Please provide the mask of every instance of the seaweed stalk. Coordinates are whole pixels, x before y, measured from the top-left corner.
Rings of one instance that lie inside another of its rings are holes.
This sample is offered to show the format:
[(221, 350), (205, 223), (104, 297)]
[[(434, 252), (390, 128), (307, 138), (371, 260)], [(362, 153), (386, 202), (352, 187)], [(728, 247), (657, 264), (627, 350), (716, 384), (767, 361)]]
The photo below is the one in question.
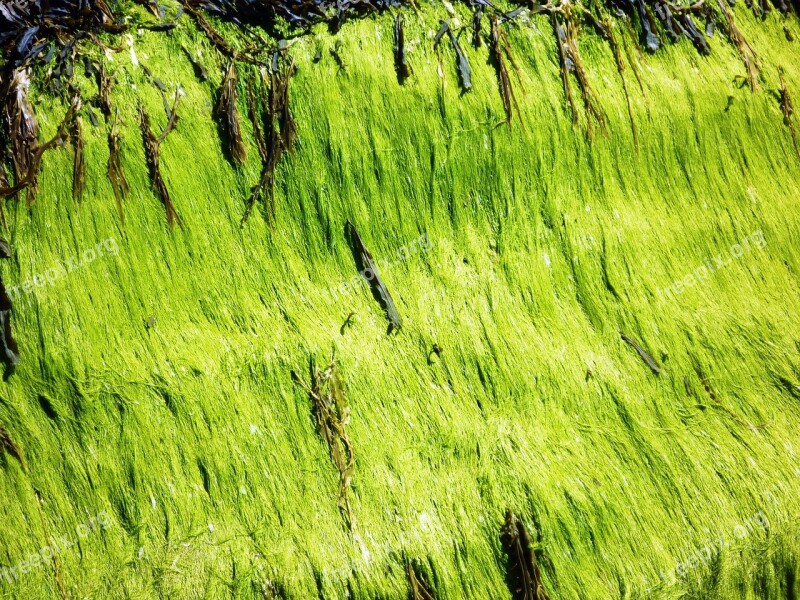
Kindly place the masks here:
[(626, 76), (625, 77), (626, 66), (623, 59), (622, 50), (614, 32), (612, 19), (607, 19), (602, 23), (603, 30), (611, 48), (622, 84), (624, 93), (626, 98), (628, 112), (635, 149), (639, 148), (638, 131), (634, 117), (632, 101)]
[(85, 145), (82, 118), (78, 115), (74, 121), (71, 133), (71, 139), (74, 151), (73, 156), (73, 200), (80, 200), (85, 189), (86, 179), (85, 150)]
[(778, 70), (780, 85), (779, 97), (781, 109), (784, 119), (784, 124), (789, 128), (795, 151), (800, 159), (800, 148), (797, 137), (797, 129), (793, 118), (794, 110), (792, 99), (788, 88), (785, 81), (783, 68), (779, 66)]
[(317, 370), (312, 359), (310, 366), (312, 381), (310, 388), (293, 370), (291, 374), (293, 381), (307, 392), (313, 403), (314, 412), (320, 434), (328, 446), (331, 458), (339, 474), (339, 490), (338, 505), (350, 530), (355, 528), (355, 521), (348, 495), (355, 467), (354, 451), (347, 429), (350, 418), (350, 408), (343, 391), (335, 360), (333, 355), (329, 364), (323, 371)]
[(391, 294), (381, 278), (376, 264), (371, 254), (366, 247), (354, 225), (348, 221), (346, 227), (352, 242), (359, 270), (370, 286), (374, 297), (385, 311), (390, 323), (389, 328), (390, 333), (395, 330), (399, 330), (402, 326), (402, 319), (393, 301)]
[(75, 96), (56, 133), (50, 140), (42, 144), (38, 144), (34, 141), (30, 155), (25, 160), (24, 165), (28, 168), (19, 175), (14, 185), (0, 182), (0, 198), (12, 196), (22, 190), (28, 188), (28, 205), (33, 204), (35, 197), (31, 192), (35, 187), (36, 180), (44, 153), (48, 150), (64, 144), (69, 138), (69, 130), (72, 122), (81, 107), (81, 101), (79, 96)]
[[(278, 65), (278, 54), (276, 53), (270, 73), (269, 97), (263, 101), (266, 108), (265, 130), (263, 136), (259, 127), (254, 122), (254, 129), (262, 160), (262, 173), (259, 181), (253, 189), (240, 225), (245, 224), (259, 197), (264, 196), (265, 206), (268, 220), (272, 221), (275, 215), (274, 198), (274, 180), (276, 167), (283, 154), (291, 151), (296, 137), (296, 125), (289, 106), (289, 88), (291, 79), (297, 69), (293, 60), (285, 61), (282, 69)], [(255, 119), (255, 102), (249, 99), (251, 119)]]
[(160, 168), (160, 147), (166, 138), (176, 127), (178, 120), (177, 110), (180, 100), (180, 90), (177, 90), (174, 101), (167, 124), (161, 135), (157, 137), (153, 132), (150, 126), (150, 118), (142, 106), (139, 107), (139, 119), (143, 138), (145, 153), (150, 173), (151, 183), (154, 190), (163, 203), (166, 210), (168, 224), (172, 230), (177, 222), (180, 226), (183, 222), (174, 207), (167, 187), (163, 179)]
[(499, 18), (493, 15), (490, 20), (490, 32), (491, 54), (497, 75), (500, 93), (503, 103), (504, 110), (506, 117), (504, 123), (510, 123), (512, 118), (512, 106), (516, 108), (518, 115), (521, 115), (513, 90), (508, 72), (503, 56), (504, 52), (510, 59), (510, 44), (506, 33), (500, 26)]
[(5, 428), (0, 424), (0, 448), (18, 460), (24, 471), (27, 471), (27, 464), (22, 449), (12, 438)]
[(549, 600), (549, 597), (543, 585), (542, 577), (535, 554), (532, 550), (530, 537), (525, 527), (509, 509), (506, 513), (505, 525), (501, 531), (501, 540), (508, 557), (508, 584), (514, 600)]
[(406, 79), (410, 76), (410, 69), (407, 62), (405, 46), (405, 39), (402, 15), (398, 14), (395, 18), (394, 32), (395, 52), (395, 66), (399, 83), (403, 84)]
[(406, 572), (411, 594), (411, 600), (436, 600), (435, 596), (421, 575), (417, 571), (414, 564), (410, 561), (406, 561)]
[(129, 186), (125, 176), (120, 153), (121, 140), (119, 130), (119, 111), (116, 111), (108, 136), (109, 157), (108, 161), (107, 172), (115, 198), (118, 212), (121, 221), (124, 225), (124, 215), (122, 201), (129, 192)]
[[(6, 91), (5, 122), (13, 162), (15, 181), (19, 183), (27, 177), (32, 171), (35, 149), (39, 133), (38, 124), (36, 120), (33, 107), (28, 98), (30, 87), (30, 71), (25, 69), (17, 69), (12, 76)], [(32, 204), (35, 198), (36, 172), (31, 179), (28, 197), (28, 205)]]
[(621, 339), (633, 348), (634, 348), (641, 358), (647, 365), (655, 375), (660, 375), (661, 369), (652, 356), (639, 344), (625, 334), (621, 334)]
[(237, 103), (238, 99), (237, 86), (237, 77), (235, 61), (231, 61), (228, 66), (222, 83), (217, 106), (217, 112), (224, 126), (224, 133), (227, 138), (229, 155), (237, 164), (243, 164), (247, 157), (247, 149), (242, 135)]
[(751, 90), (755, 91), (757, 87), (757, 80), (759, 75), (760, 69), (758, 56), (746, 40), (741, 32), (736, 25), (732, 13), (723, 0), (716, 0), (724, 17), (724, 23), (727, 35), (735, 45), (745, 66)]

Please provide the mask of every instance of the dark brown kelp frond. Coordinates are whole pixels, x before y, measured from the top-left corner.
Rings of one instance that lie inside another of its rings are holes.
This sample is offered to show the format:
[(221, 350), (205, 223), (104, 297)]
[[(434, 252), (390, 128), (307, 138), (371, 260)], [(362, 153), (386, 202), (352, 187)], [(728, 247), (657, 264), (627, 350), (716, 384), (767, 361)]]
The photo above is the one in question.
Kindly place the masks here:
[(82, 197), (85, 187), (86, 182), (85, 147), (82, 118), (78, 115), (74, 121), (70, 136), (74, 151), (73, 154), (73, 199), (78, 200)]
[(783, 68), (778, 66), (779, 81), (780, 85), (779, 96), (781, 110), (784, 118), (784, 124), (789, 128), (795, 150), (800, 159), (800, 147), (798, 144), (798, 135), (794, 117), (794, 109), (791, 95), (785, 81)]
[(145, 153), (150, 173), (151, 183), (155, 192), (164, 205), (166, 211), (168, 223), (171, 229), (177, 224), (182, 225), (182, 221), (174, 207), (167, 187), (163, 179), (160, 168), (160, 146), (169, 134), (176, 127), (178, 119), (177, 110), (180, 100), (180, 91), (176, 91), (175, 99), (167, 125), (161, 135), (157, 137), (151, 129), (149, 116), (143, 107), (139, 106), (139, 118), (143, 139)]
[(34, 144), (33, 150), (28, 159), (28, 170), (12, 185), (7, 185), (6, 181), (0, 182), (0, 198), (10, 197), (24, 189), (28, 188), (28, 196), (27, 200), (29, 207), (35, 200), (35, 185), (42, 158), (45, 152), (55, 147), (63, 145), (69, 138), (69, 130), (76, 115), (82, 105), (80, 97), (76, 96), (73, 100), (62, 121), (55, 135), (48, 141), (43, 144)]
[(208, 78), (208, 72), (204, 66), (185, 46), (181, 46), (182, 50), (187, 57), (191, 64), (193, 68), (195, 75), (201, 82), (205, 82)]
[(399, 14), (395, 16), (394, 33), (395, 55), (395, 68), (397, 73), (398, 81), (401, 85), (410, 75), (410, 69), (407, 62), (405, 43), (405, 36), (402, 16)]
[(512, 107), (516, 108), (518, 114), (521, 118), (521, 114), (514, 95), (510, 79), (503, 55), (510, 57), (510, 45), (505, 31), (501, 29), (500, 22), (497, 16), (492, 16), (490, 20), (491, 26), (490, 35), (491, 57), (494, 64), (498, 79), (500, 93), (503, 102), (504, 110), (506, 116), (505, 123), (510, 123), (512, 118)]
[(402, 328), (402, 319), (393, 301), (391, 294), (381, 278), (376, 264), (371, 254), (366, 247), (354, 225), (348, 221), (346, 225), (346, 232), (351, 240), (358, 269), (369, 285), (374, 297), (384, 310), (390, 322), (389, 332)]
[(101, 65), (98, 71), (98, 86), (99, 90), (98, 101), (98, 106), (103, 114), (107, 117), (110, 117), (111, 113), (111, 106), (110, 93), (114, 80), (113, 76), (109, 75), (104, 65)]
[(247, 96), (248, 116), (252, 124), (257, 147), (263, 163), (267, 162), (269, 154), (260, 123), (260, 116), (257, 108), (257, 104), (253, 86), (253, 78), (247, 79)]
[(129, 192), (129, 186), (126, 179), (122, 163), (120, 150), (121, 140), (119, 130), (119, 114), (117, 110), (108, 135), (109, 158), (108, 161), (107, 172), (115, 198), (118, 212), (121, 221), (124, 225), (124, 215), (122, 202)]
[(652, 371), (655, 375), (659, 375), (661, 371), (660, 367), (656, 362), (653, 357), (636, 342), (625, 334), (621, 334), (621, 339), (626, 343), (636, 350), (636, 351), (642, 359)]
[[(289, 91), (291, 79), (296, 71), (296, 66), (293, 60), (276, 52), (273, 57), (270, 73), (269, 97), (262, 97), (266, 112), (263, 139), (259, 127), (254, 129), (262, 158), (262, 173), (259, 181), (253, 189), (240, 224), (245, 224), (258, 199), (263, 195), (266, 209), (267, 219), (271, 222), (275, 216), (274, 197), (274, 187), (275, 169), (283, 154), (291, 152), (296, 136), (296, 126), (289, 104)], [(251, 107), (250, 112), (255, 113), (255, 100), (247, 99)], [(263, 150), (261, 144), (263, 140), (264, 146)]]
[(723, 16), (723, 23), (726, 34), (736, 47), (745, 66), (749, 83), (752, 91), (756, 91), (760, 68), (758, 56), (746, 40), (741, 32), (736, 25), (732, 13), (723, 0), (717, 0), (717, 3)]
[(291, 374), (293, 381), (307, 392), (313, 404), (314, 413), (320, 434), (328, 446), (331, 458), (339, 474), (339, 494), (338, 503), (343, 516), (349, 528), (354, 530), (355, 522), (348, 496), (348, 492), (354, 472), (355, 460), (353, 448), (347, 429), (350, 418), (350, 408), (343, 391), (334, 357), (323, 371), (317, 370), (312, 360), (311, 367), (312, 384), (309, 388), (293, 370)]
[(186, 11), (195, 21), (199, 28), (208, 38), (217, 49), (225, 55), (234, 60), (238, 59), (238, 53), (227, 41), (224, 37), (217, 32), (205, 18), (202, 13), (193, 6), (190, 2), (184, 1), (183, 5)]
[(588, 73), (579, 50), (578, 41), (578, 29), (570, 4), (564, 4), (562, 10), (558, 11), (564, 19), (561, 19), (554, 11), (551, 16), (553, 26), (559, 48), (559, 53), (561, 60), (562, 77), (573, 117), (573, 123), (578, 124), (578, 113), (569, 83), (569, 73), (574, 72), (580, 88), (586, 114), (587, 124), (587, 131), (590, 139), (593, 135), (593, 120), (597, 122), (603, 132), (606, 126), (604, 113), (600, 105), (599, 100), (590, 84)]
[(507, 582), (514, 600), (549, 600), (549, 597), (543, 585), (542, 577), (536, 556), (532, 550), (530, 537), (525, 527), (509, 509), (506, 513), (505, 524), (501, 531), (501, 541), (508, 557), (508, 565)]
[(6, 429), (0, 424), (0, 448), (18, 460), (24, 471), (27, 471), (27, 465), (22, 448), (14, 441)]
[(451, 28), (447, 28), (447, 33), (452, 44), (456, 55), (456, 61), (460, 84), (464, 93), (468, 92), (472, 89), (471, 76), (471, 70), (467, 58), (462, 49), (456, 36)]
[(13, 74), (8, 84), (8, 88), (3, 90), (5, 99), (5, 128), (11, 151), (16, 181), (23, 180), (30, 171), (34, 160), (33, 156), (38, 139), (39, 131), (33, 108), (28, 98), (30, 87), (30, 72), (26, 69), (17, 69)]
[(223, 127), (223, 134), (227, 139), (227, 147), (230, 158), (237, 164), (243, 164), (247, 157), (247, 150), (242, 133), (237, 103), (238, 99), (237, 85), (238, 81), (235, 62), (231, 61), (228, 66), (221, 86), (217, 108), (217, 112)]
[(13, 336), (11, 324), (12, 306), (12, 302), (3, 283), (2, 278), (0, 278), (0, 353), (2, 353), (0, 357), (5, 367), (3, 379), (6, 380), (12, 375), (19, 362), (19, 349), (16, 341)]
[(410, 600), (436, 600), (436, 599), (432, 591), (427, 584), (421, 574), (417, 572), (417, 569), (411, 560), (406, 561), (406, 572), (410, 590)]

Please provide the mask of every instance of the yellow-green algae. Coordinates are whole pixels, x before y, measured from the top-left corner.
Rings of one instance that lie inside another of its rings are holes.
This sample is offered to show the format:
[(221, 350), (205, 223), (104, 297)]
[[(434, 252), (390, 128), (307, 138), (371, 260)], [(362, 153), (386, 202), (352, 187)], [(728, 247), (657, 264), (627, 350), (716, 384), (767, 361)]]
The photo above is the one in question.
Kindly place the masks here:
[[(509, 31), (522, 82), (511, 72), (522, 118), (502, 127), (502, 105), (488, 52), (463, 45), (473, 68), (473, 92), (460, 94), (452, 51), (445, 47), (441, 81), (430, 36), (447, 13), (437, 4), (405, 15), (411, 78), (401, 87), (393, 70), (391, 14), (346, 23), (337, 37), (347, 69), (342, 72), (327, 52), (334, 39), (321, 28), (289, 48), (299, 67), (290, 92), (300, 140), (277, 169), (275, 224), (271, 228), (260, 210), (240, 229), (241, 214), (261, 168), (251, 135), (248, 164), (237, 171), (224, 159), (212, 108), (223, 62), (186, 18), (172, 36), (145, 31), (133, 36), (136, 56), (170, 87), (184, 89), (179, 125), (162, 146), (162, 170), (185, 227), (169, 231), (162, 206), (151, 190), (135, 113), (139, 100), (163, 127), (162, 99), (127, 52), (112, 55), (118, 81), (111, 99), (121, 112), (124, 167), (132, 189), (121, 225), (107, 173), (106, 125), (86, 128), (87, 193), (78, 205), (71, 196), (71, 154), (66, 148), (46, 154), (36, 204), (28, 211), (22, 198), (6, 206), (14, 260), (2, 268), (6, 286), (18, 284), (111, 238), (119, 249), (18, 300), (13, 322), (23, 358), (15, 375), (3, 385), (0, 423), (24, 449), (28, 471), (7, 454), (0, 469), (2, 565), (8, 569), (102, 512), (112, 521), (59, 555), (59, 575), (70, 598), (264, 598), (270, 580), (293, 598), (406, 598), (408, 591), (403, 561), (418, 558), (438, 598), (510, 598), (498, 532), (510, 507), (539, 537), (545, 579), (551, 598), (795, 598), (798, 592), (800, 318), (798, 216), (800, 166), (777, 101), (777, 65), (800, 95), (798, 51), (782, 34), (784, 24), (800, 39), (797, 21), (772, 14), (759, 23), (742, 7), (734, 9), (738, 24), (761, 58), (764, 76), (755, 94), (734, 79), (745, 71), (733, 45), (716, 35), (710, 58), (699, 57), (687, 40), (646, 56), (633, 49), (644, 90), (627, 71), (639, 140), (634, 148), (623, 89), (608, 45), (592, 33), (581, 37), (581, 50), (608, 120), (608, 133), (587, 140), (584, 122), (573, 128), (563, 94), (552, 31), (543, 15)], [(315, 429), (309, 399), (289, 378), (291, 369), (306, 374), (310, 355), (322, 365), (334, 348), (352, 412), (349, 432), (357, 454), (351, 499), (358, 527), (350, 533), (337, 507), (338, 476)], [(376, 258), (394, 263), (383, 275), (404, 320), (403, 331), (387, 337), (385, 318), (365, 287), (340, 294), (356, 270), (343, 230), (348, 219), (355, 223)], [(3, 598), (60, 598), (52, 560), (0, 579)], [(671, 300), (657, 293), (760, 230), (766, 242)], [(65, 107), (35, 95), (43, 139), (55, 129)], [(620, 338), (621, 331), (642, 342), (664, 369), (658, 378)], [(199, 83), (180, 44), (202, 51), (214, 81)], [(686, 559), (722, 536), (726, 547), (690, 568)], [(396, 253), (424, 233), (432, 245), (399, 261)], [(703, 371), (717, 402), (703, 388), (695, 369)], [(339, 330), (353, 310), (353, 327)], [(443, 351), (427, 361), (434, 343)]]

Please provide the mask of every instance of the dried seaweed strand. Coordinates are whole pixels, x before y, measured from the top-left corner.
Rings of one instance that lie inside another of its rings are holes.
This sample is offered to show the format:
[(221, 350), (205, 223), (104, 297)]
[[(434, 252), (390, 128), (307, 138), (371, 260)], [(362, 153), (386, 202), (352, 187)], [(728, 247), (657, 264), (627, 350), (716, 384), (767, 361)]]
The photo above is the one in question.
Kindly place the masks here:
[(416, 569), (411, 561), (406, 561), (406, 572), (410, 590), (411, 592), (411, 600), (436, 600), (435, 596), (421, 575), (417, 573)]
[(468, 92), (472, 89), (471, 76), (471, 69), (468, 60), (461, 47), (456, 36), (451, 28), (447, 28), (447, 33), (456, 54), (456, 64), (459, 76), (459, 80), (464, 93)]
[[(274, 63), (270, 73), (269, 97), (263, 100), (266, 107), (266, 125), (263, 138), (266, 155), (259, 145), (262, 158), (262, 173), (259, 181), (253, 189), (240, 225), (245, 224), (259, 197), (264, 196), (265, 206), (268, 220), (272, 222), (275, 216), (274, 197), (274, 181), (275, 169), (283, 154), (291, 151), (296, 137), (296, 125), (289, 106), (289, 88), (291, 79), (297, 69), (293, 60), (289, 59), (281, 69)], [(277, 63), (277, 55), (272, 62)]]
[(712, 402), (711, 406), (724, 412), (734, 419), (738, 424), (747, 428), (753, 431), (763, 429), (769, 426), (768, 422), (757, 425), (754, 425), (745, 421), (734, 412), (723, 404), (711, 386), (709, 381), (701, 369), (696, 367), (695, 370), (700, 380), (702, 386)]
[(506, 513), (505, 525), (501, 531), (501, 541), (508, 557), (508, 576), (510, 589), (515, 600), (549, 600), (549, 596), (544, 588), (541, 574), (536, 556), (532, 550), (530, 537), (525, 527), (509, 509)]
[(221, 87), (217, 109), (220, 120), (224, 125), (224, 133), (227, 138), (230, 157), (238, 164), (243, 164), (247, 157), (247, 148), (243, 138), (237, 104), (238, 100), (236, 63), (232, 60), (228, 66)]
[(793, 117), (794, 113), (794, 109), (791, 95), (785, 81), (783, 68), (779, 66), (778, 70), (780, 85), (780, 102), (781, 108), (784, 118), (784, 124), (789, 128), (795, 150), (800, 159), (800, 146), (798, 146), (797, 129)]
[[(31, 172), (39, 131), (33, 107), (28, 98), (30, 87), (30, 71), (23, 69), (16, 69), (11, 78), (6, 93), (5, 114), (5, 124), (13, 162), (15, 181), (20, 182)], [(31, 197), (35, 192), (36, 173), (31, 180)]]
[(52, 148), (63, 145), (69, 138), (69, 132), (70, 126), (77, 112), (81, 107), (81, 100), (77, 95), (73, 100), (55, 135), (48, 141), (42, 144), (35, 144), (30, 156), (26, 161), (27, 170), (12, 186), (0, 184), (0, 198), (12, 196), (22, 190), (28, 188), (28, 205), (33, 204), (35, 196), (31, 192), (35, 187), (36, 180), (44, 153)]
[(27, 465), (22, 448), (14, 441), (6, 429), (0, 424), (0, 447), (12, 456), (18, 460), (24, 471), (27, 471)]
[(110, 94), (113, 83), (113, 77), (108, 74), (104, 65), (101, 65), (98, 74), (99, 101), (98, 105), (102, 113), (108, 118), (111, 114), (111, 105)]
[(85, 190), (86, 178), (85, 151), (85, 145), (82, 118), (78, 115), (74, 120), (70, 136), (74, 151), (73, 154), (73, 199), (80, 200)]
[(521, 119), (521, 113), (515, 96), (513, 90), (508, 72), (503, 55), (505, 54), (511, 61), (510, 44), (506, 33), (500, 26), (500, 22), (497, 16), (493, 15), (490, 19), (490, 49), (492, 58), (497, 74), (500, 94), (503, 102), (504, 111), (506, 116), (504, 123), (510, 123), (512, 119), (512, 107), (516, 109)]
[(121, 140), (119, 130), (119, 111), (116, 111), (108, 136), (109, 157), (107, 168), (107, 172), (115, 198), (118, 212), (121, 222), (125, 222), (122, 202), (129, 192), (129, 186), (125, 176), (121, 158)]
[(150, 173), (151, 183), (154, 190), (161, 200), (166, 210), (168, 224), (172, 229), (177, 224), (182, 225), (182, 221), (174, 207), (167, 187), (163, 179), (160, 168), (160, 146), (166, 138), (176, 127), (178, 119), (177, 110), (180, 100), (180, 93), (176, 91), (175, 98), (170, 117), (165, 128), (160, 136), (156, 137), (150, 126), (150, 118), (142, 106), (139, 107), (139, 119), (143, 138), (145, 153)]
[(638, 132), (634, 116), (632, 101), (626, 76), (625, 77), (626, 66), (623, 59), (622, 50), (614, 32), (614, 23), (608, 18), (602, 22), (605, 37), (608, 41), (613, 53), (620, 78), (622, 82), (623, 89), (626, 99), (633, 140), (635, 149), (639, 149)]
[(353, 448), (347, 429), (350, 418), (350, 408), (342, 388), (335, 360), (332, 356), (329, 365), (322, 371), (316, 369), (312, 361), (311, 367), (312, 383), (311, 387), (304, 383), (293, 370), (291, 374), (293, 381), (307, 392), (314, 405), (314, 412), (320, 434), (328, 446), (331, 458), (339, 474), (339, 487), (338, 504), (349, 529), (354, 529), (355, 521), (348, 495), (355, 467), (355, 457)]
[(398, 14), (395, 18), (394, 31), (395, 55), (395, 68), (397, 73), (398, 81), (401, 85), (410, 75), (410, 68), (407, 62), (405, 43), (405, 38), (402, 15)]
[(723, 0), (716, 0), (724, 17), (724, 22), (727, 34), (736, 47), (745, 66), (750, 86), (752, 91), (756, 91), (760, 69), (758, 56), (746, 40), (741, 32), (736, 25), (732, 13)]
[(660, 367), (656, 362), (653, 357), (636, 342), (625, 334), (621, 334), (621, 339), (626, 343), (636, 350), (639, 355), (655, 375), (659, 375), (661, 371)]
[(565, 54), (571, 60), (576, 78), (580, 88), (585, 110), (587, 117), (587, 129), (589, 137), (593, 137), (593, 130), (592, 119), (596, 121), (602, 132), (606, 128), (605, 117), (596, 94), (590, 84), (588, 73), (580, 53), (577, 39), (578, 35), (578, 28), (573, 16), (570, 5), (566, 4), (564, 12), (564, 23), (565, 27), (563, 43)]
[(253, 127), (254, 135), (259, 152), (263, 162), (267, 162), (269, 153), (267, 148), (266, 141), (262, 132), (253, 88), (253, 80), (251, 78), (247, 80), (247, 96), (248, 116)]
[(381, 278), (376, 264), (371, 254), (365, 245), (354, 225), (348, 221), (347, 226), (348, 232), (351, 238), (358, 261), (360, 271), (370, 286), (373, 294), (386, 313), (390, 323), (389, 331), (399, 330), (402, 326), (402, 320), (389, 291)]

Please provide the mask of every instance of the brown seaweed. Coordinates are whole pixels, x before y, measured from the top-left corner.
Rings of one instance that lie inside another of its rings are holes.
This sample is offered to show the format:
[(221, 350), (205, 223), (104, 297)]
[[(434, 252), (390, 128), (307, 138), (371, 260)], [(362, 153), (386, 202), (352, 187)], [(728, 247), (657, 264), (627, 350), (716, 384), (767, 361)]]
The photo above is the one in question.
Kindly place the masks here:
[(129, 186), (126, 179), (121, 159), (121, 139), (119, 131), (119, 113), (117, 110), (108, 135), (109, 157), (107, 167), (107, 174), (110, 181), (115, 198), (117, 209), (121, 221), (124, 225), (124, 215), (122, 202), (129, 192)]
[(82, 197), (85, 189), (86, 181), (85, 146), (82, 118), (78, 115), (74, 120), (70, 136), (73, 147), (73, 199), (78, 200)]
[(98, 99), (98, 105), (102, 113), (108, 118), (111, 114), (111, 105), (110, 94), (113, 83), (113, 77), (109, 75), (105, 67), (102, 64), (98, 72), (98, 86), (99, 90)]
[(381, 278), (376, 264), (371, 254), (366, 247), (354, 225), (348, 221), (346, 225), (346, 233), (349, 237), (353, 246), (354, 254), (359, 271), (366, 280), (370, 287), (374, 297), (384, 310), (390, 322), (389, 333), (402, 328), (402, 320), (389, 291)]
[(610, 18), (603, 22), (603, 28), (604, 34), (610, 45), (621, 81), (626, 99), (629, 119), (634, 143), (634, 147), (638, 150), (639, 145), (638, 136), (638, 131), (634, 117), (632, 100), (628, 86), (626, 75), (625, 77), (626, 67), (623, 57), (621, 48), (614, 31), (614, 25)]
[(544, 587), (542, 577), (536, 556), (532, 549), (530, 537), (525, 527), (509, 509), (506, 513), (505, 524), (501, 531), (501, 541), (508, 558), (508, 573), (507, 582), (514, 600), (550, 600)]
[(516, 107), (517, 113), (521, 114), (513, 92), (510, 79), (504, 58), (504, 54), (510, 58), (510, 45), (506, 33), (501, 27), (498, 17), (492, 16), (490, 20), (490, 48), (492, 60), (494, 64), (497, 75), (500, 92), (506, 117), (504, 123), (510, 123), (512, 118), (512, 107)]
[[(695, 370), (704, 390), (712, 402), (711, 406), (722, 411), (731, 417), (736, 423), (749, 429), (755, 431), (768, 427), (769, 423), (767, 422), (756, 425), (746, 422), (733, 411), (723, 404), (712, 387), (709, 380), (700, 367), (695, 366)], [(702, 404), (699, 408), (705, 408)]]
[(447, 33), (455, 52), (457, 69), (461, 86), (464, 93), (468, 92), (472, 89), (471, 76), (471, 69), (467, 58), (462, 49), (456, 36), (451, 28), (448, 28)]
[(175, 98), (167, 124), (160, 136), (156, 136), (153, 132), (150, 125), (150, 119), (143, 106), (139, 106), (139, 118), (143, 139), (145, 154), (149, 169), (152, 187), (163, 204), (166, 211), (168, 223), (171, 229), (177, 224), (182, 225), (182, 221), (173, 204), (167, 186), (163, 179), (160, 168), (160, 147), (166, 138), (176, 127), (178, 120), (177, 110), (180, 100), (180, 92), (176, 91)]
[(305, 390), (313, 404), (313, 410), (320, 435), (327, 444), (331, 458), (339, 474), (339, 486), (338, 503), (344, 519), (351, 530), (355, 528), (355, 521), (348, 495), (355, 467), (355, 456), (347, 427), (350, 420), (350, 408), (339, 377), (337, 363), (332, 355), (329, 365), (322, 372), (316, 368), (313, 359), (310, 364), (311, 386), (307, 385), (294, 370), (291, 375), (294, 382)]
[(726, 34), (736, 47), (747, 71), (747, 77), (752, 91), (756, 91), (760, 69), (758, 56), (746, 40), (741, 32), (736, 25), (731, 11), (722, 0), (717, 0), (718, 5), (723, 15)]
[(279, 60), (279, 53), (275, 53), (270, 74), (269, 96), (262, 101), (265, 108), (265, 124), (263, 136), (255, 120), (256, 116), (255, 100), (248, 99), (249, 111), (254, 122), (254, 130), (262, 161), (262, 171), (260, 179), (252, 191), (240, 224), (245, 224), (258, 199), (263, 196), (268, 220), (272, 221), (275, 215), (274, 198), (274, 188), (275, 170), (280, 159), (286, 153), (291, 152), (296, 136), (296, 125), (289, 106), (289, 96), (290, 82), (296, 70), (295, 62), (290, 59)]
[(625, 334), (621, 334), (621, 339), (633, 348), (634, 348), (641, 358), (647, 365), (655, 375), (659, 375), (661, 371), (661, 367), (656, 362), (652, 356), (639, 344)]
[(405, 38), (402, 15), (398, 14), (395, 18), (394, 31), (394, 38), (395, 68), (397, 73), (398, 81), (401, 85), (410, 75), (410, 68), (407, 62), (405, 43)]
[(783, 115), (784, 124), (789, 128), (796, 154), (800, 157), (800, 147), (798, 144), (798, 135), (794, 117), (794, 108), (791, 95), (785, 81), (784, 72), (782, 67), (778, 67), (779, 80), (780, 84), (779, 97), (781, 111)]
[(22, 448), (15, 442), (6, 429), (0, 424), (0, 448), (15, 458), (21, 465), (24, 471), (27, 471), (27, 465)]
[(227, 149), (230, 157), (235, 163), (242, 164), (247, 160), (247, 148), (243, 138), (238, 109), (237, 75), (235, 61), (231, 61), (228, 66), (222, 83), (216, 110), (222, 124), (223, 134), (227, 139)]
[(24, 189), (28, 189), (28, 196), (27, 201), (29, 205), (33, 204), (35, 196), (34, 192), (36, 180), (44, 153), (53, 148), (63, 145), (69, 138), (69, 130), (74, 119), (82, 104), (79, 96), (75, 96), (56, 133), (50, 140), (42, 144), (34, 142), (30, 155), (25, 159), (24, 164), (27, 168), (16, 180), (13, 185), (8, 184), (4, 176), (0, 177), (0, 198), (10, 197)]
[(405, 566), (410, 592), (410, 600), (437, 600), (421, 573), (419, 573), (415, 564), (411, 561), (407, 561)]
[[(30, 85), (30, 72), (25, 69), (18, 69), (13, 73), (6, 96), (5, 111), (5, 123), (12, 156), (15, 179), (18, 183), (29, 174), (34, 173), (32, 169), (39, 131), (33, 108), (28, 98)], [(36, 174), (32, 177), (30, 194), (34, 193)]]
[(19, 362), (19, 350), (18, 345), (13, 336), (11, 325), (12, 303), (1, 277), (0, 278), (0, 359), (3, 363), (5, 368), (3, 379), (6, 380), (12, 375)]
[[(597, 123), (603, 132), (606, 128), (606, 118), (596, 94), (589, 81), (588, 73), (579, 50), (578, 41), (578, 28), (572, 11), (572, 7), (568, 2), (556, 7), (550, 4), (537, 7), (537, 12), (548, 12), (558, 48), (558, 54), (564, 92), (571, 112), (573, 125), (577, 125), (579, 121), (579, 112), (572, 89), (570, 73), (574, 72), (580, 89), (586, 114), (587, 124), (587, 133), (590, 139), (593, 137), (593, 122)], [(582, 11), (583, 16), (589, 16), (598, 28), (602, 26), (586, 11)]]
[(182, 51), (184, 52), (191, 64), (193, 68), (195, 75), (201, 82), (205, 82), (208, 78), (208, 72), (204, 66), (185, 46), (181, 46)]

